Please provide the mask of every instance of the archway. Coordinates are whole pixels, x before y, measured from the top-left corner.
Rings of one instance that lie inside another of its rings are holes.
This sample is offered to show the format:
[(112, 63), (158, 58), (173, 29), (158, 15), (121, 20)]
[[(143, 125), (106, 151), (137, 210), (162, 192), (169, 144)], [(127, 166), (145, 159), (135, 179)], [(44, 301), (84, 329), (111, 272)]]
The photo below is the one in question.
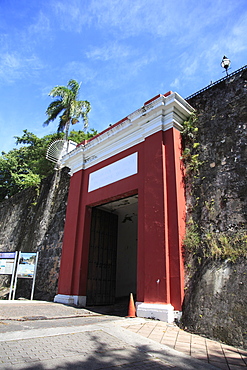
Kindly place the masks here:
[(137, 258), (137, 232), (138, 210), (138, 196), (136, 195), (130, 197), (107, 203), (93, 208), (92, 213), (88, 268), (87, 293), (87, 305), (107, 305), (115, 303), (115, 299), (119, 300), (129, 296), (130, 293), (136, 294)]

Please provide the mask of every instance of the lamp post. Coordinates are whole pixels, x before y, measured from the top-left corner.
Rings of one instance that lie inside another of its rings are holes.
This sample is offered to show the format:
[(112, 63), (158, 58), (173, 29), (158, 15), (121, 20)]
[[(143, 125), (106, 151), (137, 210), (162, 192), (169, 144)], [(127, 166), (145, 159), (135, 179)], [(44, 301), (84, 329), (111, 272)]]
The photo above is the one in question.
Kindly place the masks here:
[(226, 74), (228, 77), (228, 70), (230, 66), (231, 62), (230, 59), (228, 59), (225, 55), (222, 59), (221, 63), (221, 67), (225, 69)]

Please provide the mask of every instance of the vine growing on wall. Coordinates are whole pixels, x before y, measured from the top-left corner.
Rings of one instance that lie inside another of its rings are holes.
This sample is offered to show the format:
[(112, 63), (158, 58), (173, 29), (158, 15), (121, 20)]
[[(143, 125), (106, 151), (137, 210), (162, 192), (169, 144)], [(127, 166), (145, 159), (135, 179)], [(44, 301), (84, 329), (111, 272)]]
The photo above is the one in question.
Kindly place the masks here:
[(210, 214), (214, 213), (216, 205), (214, 199), (202, 201), (198, 195), (198, 185), (200, 187), (204, 178), (200, 172), (203, 163), (200, 159), (200, 148), (198, 122), (198, 117), (196, 113), (192, 113), (188, 120), (184, 121), (181, 133), (182, 143), (182, 152), (181, 159), (183, 160), (185, 169), (184, 178), (186, 187), (187, 199), (187, 214), (186, 233), (183, 244), (184, 245), (185, 263), (189, 264), (192, 258), (198, 267), (207, 259), (217, 259), (228, 260), (235, 262), (238, 257), (247, 257), (247, 233), (243, 230), (238, 230), (234, 232), (226, 230), (226, 231), (213, 230), (208, 226), (195, 221), (196, 217), (194, 217), (199, 207), (204, 207), (206, 211)]
[(199, 154), (198, 150), (200, 146), (200, 144), (197, 140), (198, 133), (198, 129), (197, 125), (198, 119), (196, 113), (192, 113), (188, 120), (184, 121), (183, 126), (181, 133), (182, 141), (182, 159), (185, 165), (185, 179), (195, 177), (199, 175), (199, 169), (202, 163), (199, 158)]
[(191, 216), (187, 224), (186, 234), (184, 240), (184, 249), (186, 261), (190, 259), (189, 257), (191, 257), (196, 261), (197, 265), (201, 265), (202, 262), (206, 259), (215, 259), (228, 260), (232, 262), (236, 262), (239, 257), (247, 257), (247, 235), (245, 231), (241, 230), (234, 233), (225, 231), (219, 232), (211, 232), (195, 224)]

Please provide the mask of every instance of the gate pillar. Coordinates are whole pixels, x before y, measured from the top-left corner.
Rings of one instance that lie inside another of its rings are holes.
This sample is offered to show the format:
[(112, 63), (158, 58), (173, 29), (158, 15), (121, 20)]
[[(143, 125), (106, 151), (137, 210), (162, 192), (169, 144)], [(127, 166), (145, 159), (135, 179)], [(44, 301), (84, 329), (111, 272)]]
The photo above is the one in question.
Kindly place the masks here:
[(183, 185), (180, 144), (180, 134), (178, 130), (172, 128), (164, 132), (162, 131), (146, 138), (140, 166), (142, 166), (143, 184), (139, 192), (139, 205), (138, 218), (139, 226), (138, 245), (137, 300), (137, 312), (138, 316), (158, 318), (169, 322), (174, 320), (174, 310), (181, 311), (183, 296), (183, 265), (181, 245), (185, 226), (185, 197)]

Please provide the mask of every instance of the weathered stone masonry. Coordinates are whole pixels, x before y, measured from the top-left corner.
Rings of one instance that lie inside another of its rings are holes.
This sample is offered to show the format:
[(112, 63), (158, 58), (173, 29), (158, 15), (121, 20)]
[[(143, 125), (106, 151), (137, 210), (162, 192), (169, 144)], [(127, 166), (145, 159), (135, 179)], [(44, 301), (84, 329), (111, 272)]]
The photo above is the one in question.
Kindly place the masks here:
[[(34, 188), (27, 189), (0, 203), (0, 251), (11, 251), (20, 250), (24, 252), (36, 251), (40, 251), (34, 299), (53, 300), (57, 290), (57, 285), (59, 272), (63, 233), (69, 182), (68, 172), (65, 168), (62, 172), (55, 172), (54, 175), (43, 180), (38, 193)], [(29, 298), (31, 281), (24, 279), (19, 279), (16, 295), (16, 298), (21, 297)], [(1, 281), (6, 283), (6, 276), (2, 275)], [(8, 286), (10, 284), (3, 284)]]
[[(198, 140), (200, 144), (200, 159), (203, 163), (200, 170), (200, 176), (196, 191), (196, 196), (200, 198), (196, 214), (192, 215), (197, 222), (202, 222), (204, 226), (213, 231), (223, 231), (231, 229), (233, 232), (238, 228), (246, 228), (247, 222), (247, 203), (246, 188), (247, 168), (246, 164), (247, 152), (247, 142), (246, 138), (247, 126), (247, 70), (246, 70), (227, 79), (189, 100), (189, 103), (197, 110), (198, 118)], [(214, 212), (209, 212), (206, 208), (205, 202), (209, 202), (213, 199), (214, 205)]]
[[(215, 235), (220, 234), (230, 236), (240, 232), (247, 235), (247, 139), (246, 135), (247, 121), (247, 69), (224, 80), (218, 84), (190, 99), (189, 103), (197, 110), (198, 118), (198, 135), (197, 140), (200, 144), (199, 157), (202, 162), (199, 179), (194, 179), (195, 188), (192, 195), (187, 195), (187, 206), (195, 224), (199, 225), (204, 234)], [(195, 332), (201, 333), (211, 337), (216, 338), (233, 345), (247, 346), (247, 332), (246, 328), (247, 314), (247, 271), (246, 248), (245, 254), (234, 262), (220, 260), (213, 260), (209, 256), (201, 260), (201, 265), (195, 265), (195, 261), (190, 260), (191, 270), (196, 269), (196, 271), (187, 270), (187, 287), (185, 295), (183, 314), (183, 320), (184, 326)]]

